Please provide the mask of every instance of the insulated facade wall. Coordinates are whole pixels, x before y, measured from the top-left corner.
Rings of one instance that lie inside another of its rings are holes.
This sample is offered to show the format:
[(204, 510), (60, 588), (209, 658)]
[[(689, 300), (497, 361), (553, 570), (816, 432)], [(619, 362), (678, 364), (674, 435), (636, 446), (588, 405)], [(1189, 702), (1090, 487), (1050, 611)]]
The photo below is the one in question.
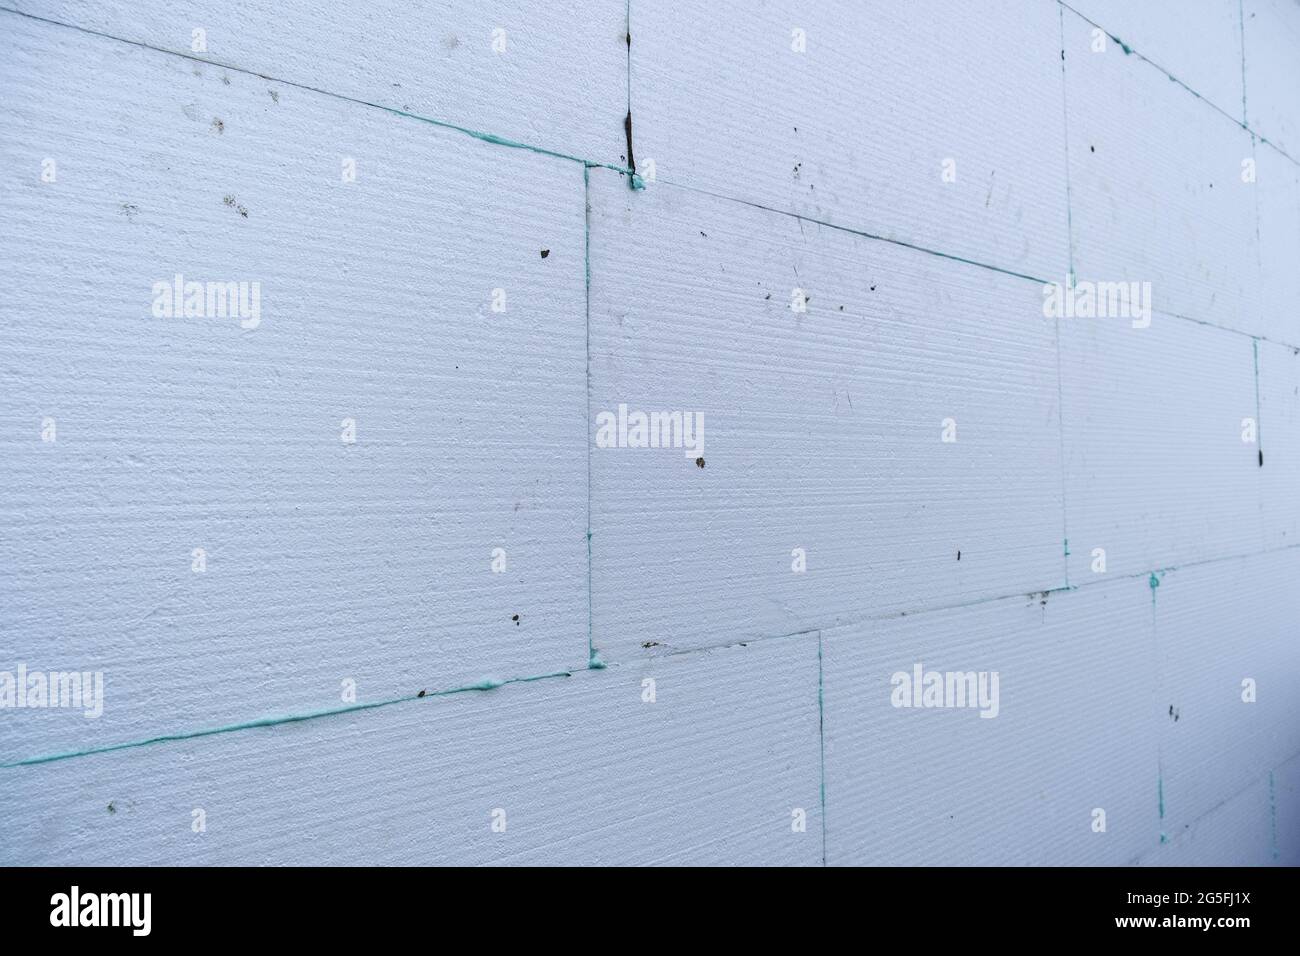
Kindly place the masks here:
[[(0, 303), (0, 863), (1271, 864), (1300, 862), (1300, 142), (1300, 5), (1284, 0), (938, 3), (379, 3), (320, 11), (314, 4), (8, 1), (0, 14), (0, 264), (12, 290)], [(1048, 314), (1045, 283), (1146, 287), (1134, 315)], [(256, 283), (257, 312), (159, 311), (160, 286)], [(34, 673), (103, 674), (102, 713), (34, 693)], [(994, 698), (898, 696), (917, 672), (996, 677)], [(597, 423), (640, 412), (679, 413), (655, 448)]]

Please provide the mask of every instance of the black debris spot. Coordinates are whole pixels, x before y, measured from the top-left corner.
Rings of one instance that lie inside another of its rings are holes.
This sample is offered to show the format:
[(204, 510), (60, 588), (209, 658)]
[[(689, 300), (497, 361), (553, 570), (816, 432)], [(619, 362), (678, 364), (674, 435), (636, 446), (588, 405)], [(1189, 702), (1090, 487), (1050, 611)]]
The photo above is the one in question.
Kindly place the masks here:
[(802, 164), (800, 161), (794, 164), (792, 171), (792, 178), (797, 180), (800, 176), (800, 172)]
[(699, 468), (703, 469), (705, 466), (705, 459), (702, 457), (697, 457), (695, 463)]
[(550, 249), (540, 249), (540, 257), (544, 259), (548, 257), (550, 253)]
[(839, 311), (843, 311), (845, 306), (841, 305), (838, 307)]
[(1260, 449), (1258, 453), (1258, 463), (1261, 468), (1264, 463), (1263, 458), (1262, 449)]
[(628, 48), (630, 48), (631, 42), (630, 31), (625, 34), (625, 41)]
[(219, 134), (224, 133), (224, 122), (219, 118), (214, 118), (211, 124), (212, 128)]
[(422, 690), (417, 693), (417, 698), (422, 698), (426, 696), (426, 690)]
[(130, 203), (122, 203), (120, 206), (120, 213), (130, 219), (135, 217), (139, 210), (138, 205)]
[(1094, 153), (1095, 153), (1095, 145), (1090, 145), (1090, 151)]
[(107, 805), (107, 811), (111, 814), (115, 814), (117, 811), (115, 804), (115, 802), (111, 801)]
[(875, 291), (877, 287), (876, 287), (875, 283), (870, 286), (870, 291)]
[(633, 154), (632, 139), (632, 116), (629, 109), (625, 117), (625, 124), (627, 164), (630, 170), (635, 174), (636, 168)]
[(1168, 714), (1176, 723), (1180, 717), (1180, 711), (1175, 709), (1173, 705), (1170, 705)]
[(961, 552), (959, 549), (957, 552), (956, 560), (960, 561), (961, 559)]
[(279, 95), (278, 91), (274, 90), (268, 90), (268, 93), (274, 102), (277, 103), (279, 102)]
[(520, 618), (517, 613), (516, 614), (512, 616), (511, 620), (515, 622), (518, 627)]
[(708, 238), (707, 234), (702, 230), (700, 230), (700, 235), (705, 238)]
[(230, 80), (228, 75), (223, 74), (222, 81), (223, 85), (230, 86)]
[(765, 294), (765, 300), (769, 300), (771, 299), (771, 295), (769, 292), (766, 296)]
[(641, 646), (648, 649), (653, 647), (660, 646), (660, 642), (654, 641), (646, 641), (648, 642), (643, 642)]
[(248, 218), (248, 212), (247, 208), (238, 202), (234, 196), (229, 194), (223, 197), (223, 203), (228, 206), (235, 209), (243, 218)]

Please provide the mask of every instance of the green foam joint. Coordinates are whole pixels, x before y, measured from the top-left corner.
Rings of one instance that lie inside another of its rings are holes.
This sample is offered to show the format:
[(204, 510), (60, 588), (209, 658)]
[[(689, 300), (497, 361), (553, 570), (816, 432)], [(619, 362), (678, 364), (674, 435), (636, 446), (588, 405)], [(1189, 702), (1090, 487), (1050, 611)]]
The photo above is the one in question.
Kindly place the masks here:
[(261, 728), (267, 728), (383, 708), (399, 704), (472, 692), (489, 691), (509, 684), (528, 683), (560, 677), (571, 677), (571, 672), (566, 670), (542, 674), (507, 678), (486, 677), (475, 683), (440, 690), (369, 702), (357, 703), (294, 714), (268, 716), (221, 726), (160, 735), (144, 739), (41, 755), (0, 763), (0, 770), (42, 764), (80, 757), (140, 748), (158, 744), (195, 739)]

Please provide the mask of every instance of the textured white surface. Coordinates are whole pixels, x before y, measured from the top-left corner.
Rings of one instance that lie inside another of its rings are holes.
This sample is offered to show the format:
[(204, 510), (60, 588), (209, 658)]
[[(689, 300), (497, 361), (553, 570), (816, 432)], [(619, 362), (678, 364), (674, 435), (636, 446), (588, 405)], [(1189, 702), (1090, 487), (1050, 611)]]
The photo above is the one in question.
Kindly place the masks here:
[(1267, 865), (1276, 858), (1286, 865), (1295, 865), (1295, 858), (1288, 860), (1273, 856), (1271, 820), (1273, 813), (1268, 784), (1265, 780), (1252, 780), (1244, 789), (1216, 806), (1204, 816), (1171, 837), (1168, 842), (1150, 850), (1137, 862), (1144, 866), (1221, 866), (1242, 867)]
[[(285, 89), (239, 74), (226, 86), (219, 72), (176, 57), (4, 15), (9, 49), (0, 143), (6, 168), (27, 169), (44, 154), (63, 158), (57, 183), (8, 176), (0, 186), (3, 268), (31, 290), (53, 290), (57, 301), (10, 302), (3, 380), (6, 489), (0, 563), (5, 588), (4, 643), (10, 658), (53, 669), (103, 670), (112, 703), (98, 721), (70, 711), (9, 710), (0, 724), (0, 760), (339, 704), (343, 678), (355, 679), (360, 702), (580, 664), (586, 661), (584, 291), (581, 167), (501, 147), (321, 95)], [(246, 331), (233, 319), (154, 319), (150, 286), (179, 272), (191, 279), (262, 281), (262, 324)], [(44, 415), (57, 419), (57, 443), (32, 442)], [(339, 154), (357, 158), (358, 181), (342, 183)], [(495, 546), (507, 549), (508, 573), (488, 573)], [(508, 286), (507, 312), (490, 311), (491, 289)], [(191, 549), (206, 549), (207, 572), (191, 572)], [(342, 443), (342, 419), (356, 420), (356, 444)]]
[(1257, 195), (1261, 268), (1260, 301), (1263, 334), (1271, 340), (1300, 348), (1300, 207), (1300, 166), (1267, 143), (1257, 141), (1254, 153), (1258, 178)]
[[(822, 852), (818, 776), (817, 643), (815, 637), (754, 644), (693, 657), (671, 656), (629, 667), (405, 703), (376, 711), (27, 767), (0, 788), (0, 818), (8, 823), (0, 833), (0, 857), (4, 862), (128, 864), (430, 864), (528, 863), (820, 864)], [(194, 807), (207, 812), (207, 832), (195, 835), (190, 826)], [(655, 679), (656, 703), (641, 701), (646, 677)], [(806, 831), (792, 831), (793, 810), (807, 812)], [(505, 810), (505, 832), (491, 830), (493, 810)]]
[[(593, 170), (591, 330), (593, 408), (702, 409), (706, 422), (704, 468), (677, 449), (595, 449), (592, 460), (593, 640), (604, 655), (623, 660), (648, 638), (679, 648), (834, 626), (873, 611), (933, 606), (1060, 586), (1064, 581), (1054, 328), (1042, 315), (1038, 284), (663, 184), (632, 194), (613, 171)], [(807, 573), (791, 573), (796, 547), (807, 552)], [(807, 312), (790, 309), (795, 286), (807, 295)], [(940, 441), (948, 417), (956, 421), (956, 442)], [(642, 584), (652, 566), (654, 586)]]
[[(418, 115), (587, 159), (621, 165), (625, 145), (623, 119), (626, 112), (626, 9), (623, 0), (561, 0), (543, 4), (522, 0), (415, 0), (368, 0), (362, 3), (313, 3), (300, 0), (196, 0), (182, 4), (159, 0), (9, 0), (14, 9), (103, 34)], [(193, 51), (193, 30), (205, 30), (206, 52)], [(493, 48), (496, 30), (504, 30), (504, 53)]]
[(1277, 859), (1284, 866), (1300, 866), (1300, 756), (1292, 758), (1273, 772), (1270, 788), (1270, 812), (1272, 831), (1276, 835)]
[(1283, 149), (1294, 159), (1300, 158), (1300, 71), (1300, 4), (1293, 0), (1242, 0), (1246, 54), (1245, 78), (1247, 122), (1262, 135)]
[[(1129, 579), (1071, 593), (1014, 598), (968, 607), (900, 617), (824, 634), (828, 863), (917, 864), (1126, 864), (1148, 846), (1158, 820), (1157, 729), (1154, 717), (1155, 648), (1151, 640), (1150, 601), (1144, 581)], [(891, 674), (910, 671), (918, 661), (928, 670), (999, 672), (1000, 712), (993, 720), (980, 717), (978, 710), (909, 709), (890, 706)], [(1107, 833), (1091, 832), (1093, 808), (1105, 810)]]
[(1238, 124), (1166, 78), (1155, 68), (1111, 43), (1103, 54), (1090, 51), (1091, 24), (1067, 11), (1064, 22), (1074, 268), (1080, 280), (1151, 282), (1154, 309), (1260, 334), (1258, 223), (1252, 191), (1255, 187), (1242, 181), (1242, 162), (1253, 156), (1251, 138)]
[(1122, 53), (1122, 46), (1109, 38), (1117, 37), (1121, 43), (1174, 77), (1218, 108), (1238, 121), (1242, 119), (1243, 88), (1241, 11), (1238, 3), (1230, 0), (1069, 0), (1066, 6), (1089, 20), (1088, 39), (1091, 44), (1094, 23), (1107, 33), (1105, 43), (1108, 52)]
[[(1155, 597), (1156, 639), (1160, 654), (1161, 755), (1165, 810), (1163, 830), (1171, 836), (1206, 814), (1230, 794), (1263, 777), (1300, 750), (1300, 675), (1294, 665), (1296, 621), (1300, 621), (1300, 594), (1294, 585), (1300, 570), (1300, 551), (1292, 550), (1235, 561), (1175, 570), (1161, 576)], [(1243, 703), (1243, 679), (1256, 682), (1257, 701)]]
[(1259, 445), (1242, 442), (1242, 419), (1256, 416), (1253, 346), (1250, 338), (1208, 326), (1156, 315), (1149, 329), (1133, 329), (1127, 319), (1062, 320), (1062, 374), (1067, 516), (1070, 544), (1070, 579), (1075, 585), (1101, 576), (1091, 570), (1094, 548), (1106, 549), (1106, 575), (1135, 574), (1174, 564), (1257, 552), (1263, 548)]
[[(1300, 166), (1296, 164), (1298, 4), (1276, 0), (1141, 4), (1004, 0), (992, 3), (638, 3), (619, 3), (380, 3), (320, 10), (299, 4), (1, 1), (0, 45), (0, 325), (0, 668), (104, 670), (107, 700), (98, 721), (67, 709), (0, 710), (0, 863), (864, 863), (1300, 863)], [(1145, 330), (1124, 319), (1043, 318), (1041, 280), (1063, 280), (1072, 262), (1081, 280), (1150, 282), (1157, 315)], [(261, 281), (262, 323), (151, 316), (151, 285), (179, 272), (192, 280)], [(595, 415), (618, 406), (704, 414), (704, 468), (682, 449), (595, 448)], [(926, 668), (1000, 673), (999, 715), (891, 707), (891, 673)], [(630, 102), (641, 192), (626, 188), (623, 119)], [(1092, 54), (1088, 16), (1130, 45)], [(338, 707), (346, 678), (367, 710), (278, 722)], [(208, 51), (190, 53), (192, 28), (206, 28)], [(1258, 418), (1259, 443), (1241, 441), (1246, 417)]]
[[(925, 246), (1044, 279), (1065, 274), (1067, 234), (1058, 15), (1055, 4), (1007, 0), (958, 5), (938, 0), (842, 0), (813, 4), (782, 0), (760, 5), (729, 0), (689, 4), (633, 3), (631, 76), (637, 168), (654, 159), (657, 177)], [(955, 183), (942, 178), (946, 159), (955, 160)], [(794, 51), (796, 29), (805, 31), (806, 52)], [(989, 109), (990, 97), (1007, 96), (1004, 108)]]
[(1260, 471), (1265, 539), (1267, 548), (1293, 547), (1300, 543), (1300, 350), (1261, 341), (1258, 346), (1260, 404), (1260, 417), (1268, 431), (1260, 436), (1266, 464)]

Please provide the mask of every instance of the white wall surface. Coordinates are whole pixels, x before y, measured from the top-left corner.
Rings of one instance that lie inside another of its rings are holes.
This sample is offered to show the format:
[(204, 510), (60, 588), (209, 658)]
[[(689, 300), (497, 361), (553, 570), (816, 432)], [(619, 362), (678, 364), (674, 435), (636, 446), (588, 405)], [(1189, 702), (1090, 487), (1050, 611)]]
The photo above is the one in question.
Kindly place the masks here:
[[(0, 707), (0, 863), (1173, 864), (1300, 864), (1300, 3), (1288, 0), (739, 3), (302, 3), (0, 0), (0, 320), (0, 672), (103, 672), (103, 715), (65, 707)], [(893, 707), (891, 676), (915, 666), (999, 673), (999, 712)], [(703, 449), (598, 447), (596, 415), (622, 406), (703, 414)], [(1043, 282), (1149, 281), (1153, 319), (1043, 317)], [(261, 320), (153, 315), (153, 283), (185, 279), (260, 283)]]

